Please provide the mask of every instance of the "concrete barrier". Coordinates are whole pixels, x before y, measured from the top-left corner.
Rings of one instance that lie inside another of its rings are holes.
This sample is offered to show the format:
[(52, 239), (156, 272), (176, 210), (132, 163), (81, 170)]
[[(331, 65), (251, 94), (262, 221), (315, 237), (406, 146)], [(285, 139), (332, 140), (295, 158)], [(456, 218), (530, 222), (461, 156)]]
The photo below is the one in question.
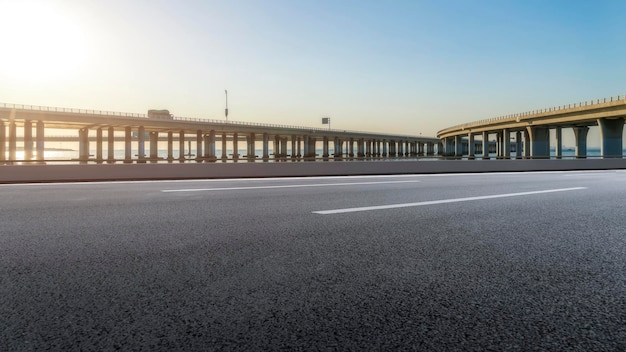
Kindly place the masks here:
[(445, 173), (515, 172), (534, 171), (598, 170), (609, 169), (626, 169), (626, 159), (585, 159), (581, 160), (480, 160), (398, 161), (322, 162), (248, 163), (197, 163), (175, 164), (104, 164), (80, 165), (0, 165), (0, 183), (62, 182), (137, 180), (238, 178), (329, 176), (358, 175), (422, 174)]

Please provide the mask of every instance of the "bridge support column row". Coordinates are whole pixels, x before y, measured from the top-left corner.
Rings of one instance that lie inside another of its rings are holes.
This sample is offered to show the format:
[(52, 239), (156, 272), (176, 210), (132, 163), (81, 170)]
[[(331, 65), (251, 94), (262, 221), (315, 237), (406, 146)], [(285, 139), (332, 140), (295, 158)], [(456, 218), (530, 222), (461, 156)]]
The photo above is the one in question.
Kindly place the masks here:
[[(30, 161), (34, 160), (34, 145), (37, 156), (36, 159), (42, 162), (44, 161), (44, 124), (41, 120), (36, 123), (36, 139), (33, 138), (33, 122), (29, 120), (25, 120), (23, 130), (23, 150), (24, 152), (23, 161)], [(11, 121), (8, 126), (9, 130), (9, 160), (13, 161), (17, 160), (17, 126), (15, 121)], [(0, 161), (6, 161), (6, 127), (3, 121), (0, 125)]]

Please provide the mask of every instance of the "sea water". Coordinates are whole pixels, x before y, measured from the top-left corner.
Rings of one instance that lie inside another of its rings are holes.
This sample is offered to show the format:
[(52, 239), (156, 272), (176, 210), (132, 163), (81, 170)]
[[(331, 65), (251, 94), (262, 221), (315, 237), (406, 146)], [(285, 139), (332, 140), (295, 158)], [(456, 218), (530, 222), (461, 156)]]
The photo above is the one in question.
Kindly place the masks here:
[[(44, 160), (57, 163), (75, 163), (80, 157), (78, 150), (72, 149), (46, 149), (44, 153)], [(601, 156), (599, 148), (588, 148), (587, 153), (587, 157), (592, 158), (597, 158)], [(123, 161), (125, 158), (125, 149), (114, 149), (114, 158), (118, 161)], [(159, 149), (157, 155), (158, 159), (162, 162), (166, 162), (168, 155), (167, 149)], [(572, 149), (563, 149), (562, 159), (575, 158), (575, 151)], [(191, 150), (185, 149), (183, 158), (191, 160), (196, 158), (196, 150)], [(243, 161), (246, 159), (247, 149), (238, 149), (239, 158)], [(24, 160), (24, 154), (23, 150), (18, 150), (16, 154), (16, 160)], [(131, 149), (131, 159), (138, 160), (138, 149)], [(256, 158), (261, 159), (263, 155), (263, 149), (256, 148), (255, 151)], [(437, 156), (424, 156), (416, 159), (425, 160), (438, 160)], [(180, 157), (180, 151), (174, 148), (172, 156), (177, 161)], [(90, 159), (95, 160), (96, 150), (90, 149)], [(226, 153), (230, 161), (233, 154), (233, 149), (227, 149)], [(216, 149), (216, 157), (221, 160), (222, 153), (222, 149)], [(323, 154), (323, 149), (316, 149), (317, 158), (321, 158)], [(108, 152), (105, 148), (102, 153), (102, 157), (106, 160), (108, 157)], [(269, 152), (270, 160), (274, 158), (274, 151), (270, 147)], [(150, 157), (150, 152), (147, 147), (144, 154), (146, 159)], [(555, 159), (555, 150), (551, 149), (551, 158)], [(497, 154), (490, 153), (490, 158), (495, 159)], [(334, 150), (329, 150), (331, 161), (332, 159), (332, 154)], [(476, 154), (477, 159), (480, 159), (481, 154)], [(405, 160), (408, 158), (399, 158), (395, 160)], [(288, 155), (291, 156), (291, 151), (287, 150)], [(344, 159), (347, 157), (344, 150)], [(9, 159), (7, 151), (6, 159)], [(626, 155), (626, 148), (623, 153)], [(36, 155), (35, 150), (32, 154)], [(511, 156), (515, 156), (514, 152)]]

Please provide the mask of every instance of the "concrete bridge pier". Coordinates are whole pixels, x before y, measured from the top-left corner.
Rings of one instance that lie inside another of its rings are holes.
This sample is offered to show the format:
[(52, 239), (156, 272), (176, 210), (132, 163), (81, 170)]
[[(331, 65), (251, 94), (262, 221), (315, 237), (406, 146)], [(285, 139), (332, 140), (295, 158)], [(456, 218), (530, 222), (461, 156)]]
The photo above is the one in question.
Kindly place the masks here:
[(280, 160), (281, 148), (281, 138), (279, 135), (275, 135), (274, 137), (273, 144), (274, 161), (278, 161)]
[(140, 126), (138, 129), (138, 135), (137, 133), (138, 139), (138, 158), (137, 163), (144, 163), (146, 162), (145, 157), (145, 130), (144, 126)]
[(268, 162), (270, 157), (269, 154), (269, 134), (267, 133), (263, 133), (263, 143), (262, 141), (263, 147), (263, 152), (262, 159), (264, 162)]
[(489, 132), (485, 131), (482, 134), (483, 155), (483, 160), (489, 160)]
[(296, 156), (299, 160), (302, 156), (303, 138), (299, 137), (298, 137), (297, 140), (297, 152)]
[(6, 159), (6, 127), (3, 121), (0, 120), (0, 164), (4, 164), (4, 162)]
[(132, 157), (132, 147), (131, 143), (132, 139), (132, 130), (130, 126), (126, 126), (124, 129), (124, 163), (128, 164), (133, 162)]
[(354, 156), (354, 139), (352, 138), (350, 138), (348, 142), (348, 156), (352, 159)]
[(298, 142), (298, 137), (294, 135), (292, 135), (291, 138), (291, 159), (292, 161), (296, 161), (298, 157), (298, 149), (299, 151)]
[(226, 162), (228, 158), (227, 149), (227, 137), (226, 133), (222, 133), (221, 140), (222, 147), (221, 148), (221, 158), (222, 162)]
[(558, 159), (562, 159), (563, 154), (562, 141), (562, 129), (560, 126), (556, 126), (558, 127), (555, 127), (555, 158)]
[(306, 155), (305, 156), (305, 160), (310, 161), (314, 161), (316, 157), (316, 142), (317, 142), (316, 138), (311, 136), (307, 136), (305, 140), (308, 140), (307, 146), (305, 147), (305, 151)]
[(95, 158), (97, 163), (100, 164), (103, 162), (103, 132), (102, 128), (97, 128), (96, 131), (96, 153)]
[(89, 131), (87, 128), (83, 128), (79, 130), (79, 156), (80, 164), (85, 164), (88, 162), (89, 156)]
[(45, 125), (43, 121), (38, 121), (36, 124), (36, 146), (37, 160), (39, 164), (43, 164), (45, 159), (44, 157), (45, 147)]
[(334, 148), (335, 150), (334, 155), (334, 159), (339, 160), (341, 160), (343, 156), (343, 142), (339, 137), (335, 137), (334, 140)]
[(454, 146), (455, 144), (454, 155), (455, 157), (460, 158), (463, 156), (463, 150), (462, 137), (461, 135), (457, 135), (454, 139)]
[(530, 138), (530, 134), (527, 128), (523, 131), (524, 145), (524, 150), (523, 155), (524, 153), (524, 159), (529, 159), (531, 155), (530, 149), (531, 150), (530, 145), (531, 147)]
[(235, 162), (237, 162), (239, 158), (238, 138), (238, 133), (234, 133), (233, 135), (233, 139), (232, 143), (233, 147), (232, 153), (232, 160)]
[(131, 163), (133, 162), (131, 154), (131, 151), (132, 131), (130, 126), (126, 126), (124, 129), (124, 163), (126, 164)]
[(583, 159), (587, 157), (587, 138), (589, 127), (587, 126), (574, 126), (573, 130), (575, 138), (575, 157), (578, 159)]
[(508, 129), (503, 129), (502, 134), (503, 151), (503, 155), (502, 155), (504, 159), (510, 159), (511, 157), (511, 139), (510, 130)]
[(450, 156), (454, 155), (454, 140), (456, 140), (452, 137), (446, 137), (444, 140), (444, 149), (443, 149), (445, 157), (446, 156)]
[(327, 136), (324, 136), (323, 139), (323, 152), (322, 156), (324, 159), (324, 161), (328, 161), (329, 155), (329, 140)]
[(204, 153), (203, 143), (204, 137), (203, 131), (201, 130), (196, 130), (196, 159), (195, 157), (196, 162), (202, 162)]
[(107, 163), (115, 163), (114, 147), (114, 143), (115, 139), (114, 134), (114, 129), (113, 127), (109, 127), (107, 133)]
[(287, 153), (288, 149), (287, 146), (288, 138), (282, 136), (278, 138), (278, 147), (277, 145), (279, 157), (278, 161), (286, 161), (288, 152)]
[(172, 163), (174, 159), (173, 154), (173, 133), (172, 131), (168, 131), (167, 142), (167, 159), (168, 163)]
[(527, 127), (528, 132), (530, 140), (530, 157), (534, 159), (550, 159), (550, 135), (548, 127)]
[(601, 154), (602, 158), (623, 158), (623, 134), (624, 120), (623, 118), (615, 119), (606, 119), (597, 119), (600, 130), (601, 144)]
[(515, 153), (516, 155), (516, 159), (521, 159), (523, 156), (523, 146), (522, 135), (521, 131), (516, 131), (515, 133), (516, 149)]
[(256, 156), (255, 145), (256, 137), (254, 133), (251, 133), (247, 135), (247, 151), (246, 155), (248, 162), (253, 162), (256, 160)]
[(14, 162), (17, 158), (17, 126), (14, 120), (9, 123), (9, 159)]
[(475, 159), (475, 147), (474, 134), (470, 132), (468, 134), (468, 159)]
[(153, 163), (157, 163), (158, 159), (158, 143), (159, 133), (155, 131), (151, 131), (149, 135), (150, 162)]
[(180, 131), (179, 134), (179, 157), (178, 159), (180, 163), (183, 163), (185, 160), (185, 135), (184, 131)]
[(310, 141), (309, 136), (303, 136), (303, 156), (304, 160), (307, 160), (309, 157), (309, 145)]
[(33, 149), (32, 126), (32, 121), (29, 120), (25, 120), (23, 134), (24, 132), (24, 160), (27, 161), (31, 161), (33, 158)]
[(357, 159), (363, 158), (364, 156), (364, 140), (362, 139), (358, 139), (357, 142), (357, 155), (356, 153)]

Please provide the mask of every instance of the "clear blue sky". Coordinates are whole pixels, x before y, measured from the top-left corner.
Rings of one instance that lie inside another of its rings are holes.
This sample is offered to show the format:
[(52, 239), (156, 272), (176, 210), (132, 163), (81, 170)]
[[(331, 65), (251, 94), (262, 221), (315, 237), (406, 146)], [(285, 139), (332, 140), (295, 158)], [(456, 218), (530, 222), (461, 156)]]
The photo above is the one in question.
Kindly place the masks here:
[(321, 116), (331, 116), (332, 128), (435, 136), (437, 131), (455, 124), (496, 116), (626, 93), (626, 1), (528, 0), (468, 1), (266, 0), (0, 0), (0, 46), (0, 102), (85, 108), (142, 113), (151, 108), (168, 109), (177, 116), (223, 119), (224, 89), (228, 89), (231, 120), (315, 126), (320, 126)]

